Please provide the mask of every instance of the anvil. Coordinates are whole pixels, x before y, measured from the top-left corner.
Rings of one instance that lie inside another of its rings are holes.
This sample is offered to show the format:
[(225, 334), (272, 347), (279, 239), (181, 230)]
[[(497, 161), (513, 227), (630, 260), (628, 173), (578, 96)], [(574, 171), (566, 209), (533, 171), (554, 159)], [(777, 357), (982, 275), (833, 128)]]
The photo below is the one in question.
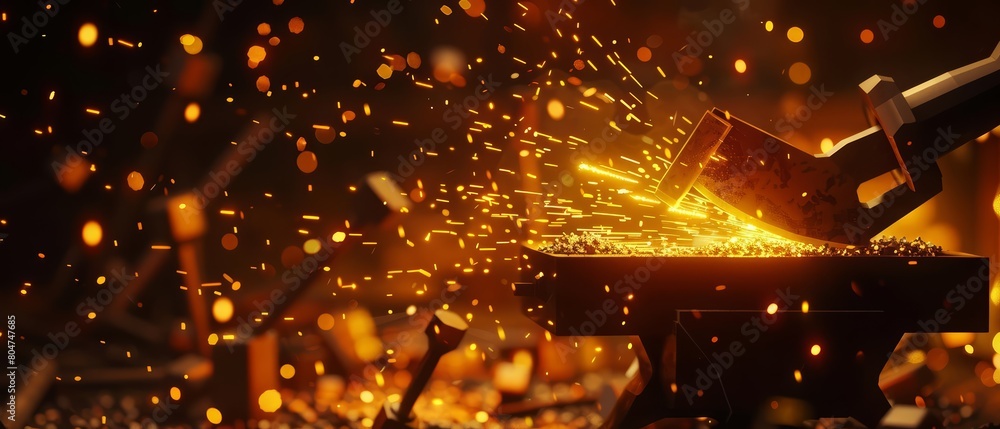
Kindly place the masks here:
[(988, 332), (990, 264), (988, 258), (957, 253), (934, 256), (677, 257), (547, 254), (524, 246), (521, 256), (522, 282), (514, 285), (514, 294), (524, 297), (524, 314), (553, 334), (564, 336), (638, 336), (640, 371), (623, 393), (604, 427), (638, 428), (667, 417), (710, 417), (730, 427), (747, 427), (766, 397), (778, 396), (802, 399), (813, 406), (815, 417), (854, 417), (872, 428), (890, 407), (878, 384), (880, 373), (905, 332)]

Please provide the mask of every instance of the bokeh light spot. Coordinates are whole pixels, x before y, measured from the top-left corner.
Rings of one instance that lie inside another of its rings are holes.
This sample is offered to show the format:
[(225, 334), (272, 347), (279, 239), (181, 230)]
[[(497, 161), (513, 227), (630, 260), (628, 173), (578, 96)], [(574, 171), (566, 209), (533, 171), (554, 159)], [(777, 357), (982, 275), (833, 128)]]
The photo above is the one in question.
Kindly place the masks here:
[(318, 164), (318, 160), (316, 156), (313, 152), (309, 151), (305, 151), (300, 153), (296, 160), (297, 166), (299, 170), (305, 173), (311, 173), (316, 170)]
[(98, 37), (98, 29), (94, 24), (90, 23), (84, 23), (80, 28), (78, 34), (78, 39), (80, 44), (84, 47), (89, 47), (93, 46), (96, 42)]
[(868, 29), (863, 29), (860, 34), (860, 38), (863, 43), (868, 44), (872, 43), (874, 40), (874, 33), (872, 30)]
[(82, 232), (82, 236), (85, 244), (92, 247), (97, 246), (101, 242), (103, 235), (102, 227), (98, 222), (93, 220), (87, 222), (84, 226)]
[(747, 63), (742, 59), (738, 59), (737, 61), (736, 59), (734, 66), (736, 71), (741, 74), (746, 72), (747, 68)]
[(810, 67), (806, 64), (801, 62), (796, 62), (790, 66), (788, 73), (790, 80), (795, 83), (801, 85), (807, 83), (811, 78), (811, 71)]
[(211, 407), (206, 410), (206, 417), (209, 422), (213, 424), (220, 424), (222, 421), (222, 415), (220, 411), (213, 407)]
[(651, 60), (652, 56), (651, 50), (647, 47), (643, 46), (637, 50), (637, 56), (639, 60), (643, 62), (647, 62)]
[(132, 171), (127, 177), (127, 183), (130, 189), (137, 191), (141, 190), (144, 185), (144, 179), (140, 172)]
[(946, 19), (941, 15), (938, 15), (933, 18), (933, 23), (934, 27), (939, 29), (944, 27), (946, 23)]
[(801, 42), (804, 38), (804, 32), (801, 28), (793, 26), (787, 32), (787, 37), (791, 42), (796, 43)]

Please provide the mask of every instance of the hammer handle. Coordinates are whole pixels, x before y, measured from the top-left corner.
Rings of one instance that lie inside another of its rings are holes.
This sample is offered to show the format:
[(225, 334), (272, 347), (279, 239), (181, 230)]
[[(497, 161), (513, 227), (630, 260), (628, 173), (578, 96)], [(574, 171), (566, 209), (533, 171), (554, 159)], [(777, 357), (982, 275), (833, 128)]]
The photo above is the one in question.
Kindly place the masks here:
[[(916, 156), (931, 148), (940, 156), (986, 133), (1000, 124), (1000, 43), (989, 57), (940, 75), (902, 93), (913, 114), (915, 121), (914, 132), (907, 134), (912, 142), (908, 151)], [(898, 141), (901, 146), (908, 142)]]

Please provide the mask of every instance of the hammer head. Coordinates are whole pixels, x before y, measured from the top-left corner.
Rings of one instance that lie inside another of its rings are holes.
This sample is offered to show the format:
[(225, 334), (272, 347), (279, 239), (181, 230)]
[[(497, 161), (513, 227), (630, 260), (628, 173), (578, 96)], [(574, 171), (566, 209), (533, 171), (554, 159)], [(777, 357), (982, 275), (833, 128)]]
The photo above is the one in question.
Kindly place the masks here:
[(456, 313), (445, 310), (437, 310), (426, 329), (426, 334), (428, 338), (429, 347), (436, 352), (443, 354), (455, 349), (459, 344), (469, 326), (465, 320)]
[(659, 183), (656, 190), (656, 196), (665, 203), (673, 207), (677, 206), (680, 201), (692, 188), (707, 164), (732, 128), (731, 124), (711, 111), (706, 111), (699, 122), (691, 136), (686, 141)]
[[(672, 199), (683, 196), (692, 187), (708, 200), (737, 219), (763, 230), (798, 241), (819, 244), (829, 243), (862, 244), (941, 191), (941, 174), (935, 162), (921, 172), (920, 185), (915, 192), (905, 183), (899, 184), (874, 200), (860, 201), (857, 189), (867, 181), (900, 167), (882, 128), (874, 127), (843, 140), (827, 153), (819, 155), (810, 154), (746, 122), (715, 109), (707, 123), (705, 118), (685, 145), (696, 145), (689, 158), (686, 154), (688, 147), (684, 147), (667, 172), (685, 185), (695, 176), (694, 184), (671, 189), (674, 181), (664, 177), (656, 194), (669, 203), (661, 194), (666, 194)], [(717, 120), (730, 124), (719, 145), (714, 142), (720, 131), (700, 131), (704, 127), (711, 130)], [(707, 157), (712, 161), (705, 163), (692, 162)]]

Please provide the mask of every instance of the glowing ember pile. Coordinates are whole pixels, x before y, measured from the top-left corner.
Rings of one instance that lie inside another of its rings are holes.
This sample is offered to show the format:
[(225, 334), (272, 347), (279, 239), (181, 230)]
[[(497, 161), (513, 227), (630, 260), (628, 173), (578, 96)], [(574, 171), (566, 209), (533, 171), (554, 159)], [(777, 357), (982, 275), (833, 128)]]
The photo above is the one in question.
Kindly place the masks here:
[(617, 255), (622, 254), (626, 255), (640, 253), (634, 248), (624, 244), (614, 242), (599, 235), (587, 232), (578, 234), (574, 233), (564, 234), (558, 238), (550, 245), (542, 245), (539, 250), (547, 253), (566, 254), (603, 254), (607, 255), (612, 254)]
[(593, 254), (616, 255), (646, 254), (651, 253), (668, 256), (765, 257), (826, 256), (901, 256), (905, 257), (938, 256), (943, 253), (942, 248), (920, 238), (909, 241), (904, 237), (899, 239), (893, 236), (880, 238), (863, 247), (849, 246), (845, 248), (832, 247), (826, 244), (818, 246), (774, 238), (755, 238), (735, 237), (728, 240), (697, 247), (671, 246), (652, 251), (638, 250), (627, 244), (617, 243), (595, 234), (585, 232), (580, 234), (572, 233), (564, 235), (554, 240), (552, 244), (541, 245), (538, 250), (548, 253), (563, 254)]

